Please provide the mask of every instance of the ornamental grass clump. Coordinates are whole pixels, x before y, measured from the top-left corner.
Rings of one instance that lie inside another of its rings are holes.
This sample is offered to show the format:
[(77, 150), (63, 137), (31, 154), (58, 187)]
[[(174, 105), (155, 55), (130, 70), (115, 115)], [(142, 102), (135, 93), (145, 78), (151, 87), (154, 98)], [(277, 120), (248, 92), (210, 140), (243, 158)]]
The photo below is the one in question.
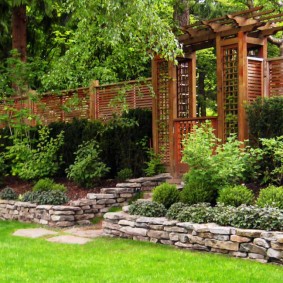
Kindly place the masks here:
[(152, 199), (156, 202), (164, 205), (166, 209), (170, 208), (171, 205), (179, 201), (180, 199), (180, 193), (177, 188), (176, 185), (165, 183), (163, 183), (155, 188), (153, 191)]
[(265, 206), (276, 207), (282, 209), (283, 209), (283, 186), (280, 187), (270, 186), (266, 188), (261, 190), (259, 194), (259, 196), (256, 202), (257, 205), (261, 207), (267, 207)]
[(160, 204), (156, 202), (147, 201), (143, 201), (139, 200), (130, 205), (129, 210), (129, 214), (133, 215), (137, 215), (149, 217), (161, 217), (165, 216), (167, 211), (163, 204)]
[(246, 187), (242, 185), (237, 185), (239, 186), (232, 186), (226, 187), (220, 190), (219, 193), (219, 198), (218, 196), (217, 201), (218, 203), (222, 203), (225, 205), (229, 205), (237, 207), (243, 204), (249, 205), (253, 204), (254, 199), (254, 195), (253, 192)]

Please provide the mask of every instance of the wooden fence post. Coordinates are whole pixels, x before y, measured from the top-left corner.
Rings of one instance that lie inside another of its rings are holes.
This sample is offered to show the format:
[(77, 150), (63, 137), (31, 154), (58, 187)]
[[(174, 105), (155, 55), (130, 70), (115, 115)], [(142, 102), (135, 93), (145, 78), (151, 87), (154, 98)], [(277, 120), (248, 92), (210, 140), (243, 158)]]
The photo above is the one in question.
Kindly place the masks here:
[(89, 89), (89, 119), (92, 120), (98, 119), (98, 108), (96, 107), (100, 107), (97, 104), (96, 97), (97, 99), (97, 89), (99, 86), (99, 82), (98, 80), (95, 80), (91, 81)]

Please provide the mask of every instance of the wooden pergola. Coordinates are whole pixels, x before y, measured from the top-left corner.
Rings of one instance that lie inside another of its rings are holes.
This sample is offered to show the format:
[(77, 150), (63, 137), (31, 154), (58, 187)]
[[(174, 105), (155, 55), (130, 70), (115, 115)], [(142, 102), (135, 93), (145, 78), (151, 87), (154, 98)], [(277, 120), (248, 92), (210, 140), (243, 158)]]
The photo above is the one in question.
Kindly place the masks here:
[[(277, 58), (270, 61), (267, 57), (267, 37), (283, 30), (283, 26), (278, 26), (278, 23), (283, 21), (282, 14), (274, 14), (273, 10), (264, 11), (261, 6), (252, 9), (246, 10), (210, 20), (201, 21), (182, 28), (183, 32), (179, 39), (184, 51), (185, 56), (178, 59), (178, 65), (156, 56), (152, 64), (153, 87), (156, 95), (153, 104), (153, 143), (155, 152), (162, 154), (164, 162), (173, 176), (178, 176), (187, 170), (186, 166), (181, 162), (182, 154), (182, 138), (191, 131), (194, 126), (207, 120), (211, 121), (217, 136), (224, 141), (232, 133), (236, 133), (241, 141), (249, 138), (245, 110), (245, 104), (253, 101), (258, 97), (274, 95), (283, 95), (283, 58)], [(217, 117), (197, 117), (196, 108), (196, 51), (215, 46), (217, 61)]]

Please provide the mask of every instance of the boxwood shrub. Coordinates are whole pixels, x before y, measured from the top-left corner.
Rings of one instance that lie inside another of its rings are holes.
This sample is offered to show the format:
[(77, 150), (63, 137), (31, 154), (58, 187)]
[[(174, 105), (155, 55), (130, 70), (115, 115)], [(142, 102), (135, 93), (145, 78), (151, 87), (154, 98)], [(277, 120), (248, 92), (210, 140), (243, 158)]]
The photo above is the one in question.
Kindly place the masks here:
[(167, 183), (163, 183), (155, 188), (153, 191), (152, 199), (156, 202), (164, 205), (166, 209), (170, 208), (171, 205), (179, 201), (180, 201), (180, 193), (177, 188), (176, 185)]
[(11, 188), (9, 187), (4, 188), (1, 192), (0, 190), (0, 199), (7, 200), (16, 200), (18, 196), (17, 195), (15, 191)]
[(276, 207), (282, 209), (283, 209), (283, 186), (280, 187), (270, 186), (266, 188), (261, 190), (258, 198), (256, 204), (261, 207), (267, 207), (265, 206)]
[(236, 186), (226, 187), (219, 191), (219, 197), (217, 198), (217, 202), (220, 203), (227, 205), (235, 206), (235, 207), (239, 206), (243, 204), (249, 205), (253, 204), (254, 199), (254, 195), (253, 192), (246, 187), (241, 185)]

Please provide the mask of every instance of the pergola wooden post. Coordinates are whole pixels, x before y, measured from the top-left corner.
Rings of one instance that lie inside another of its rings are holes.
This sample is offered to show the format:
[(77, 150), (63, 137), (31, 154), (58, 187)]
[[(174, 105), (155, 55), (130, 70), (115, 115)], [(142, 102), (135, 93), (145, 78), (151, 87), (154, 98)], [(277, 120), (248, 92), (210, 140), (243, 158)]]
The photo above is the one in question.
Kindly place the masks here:
[[(283, 21), (282, 14), (273, 14), (273, 11), (262, 11), (262, 6), (254, 8), (206, 21), (201, 21), (182, 28), (184, 33), (178, 38), (186, 54), (185, 58), (179, 58), (177, 66), (158, 57), (153, 60), (152, 67), (152, 74), (153, 86), (156, 96), (153, 102), (153, 143), (155, 152), (162, 154), (164, 163), (168, 166), (169, 171), (175, 176), (188, 169), (182, 165), (182, 141), (185, 135), (191, 132), (194, 126), (210, 119), (218, 137), (224, 142), (230, 134), (236, 134), (239, 140), (243, 141), (249, 138), (245, 109), (245, 105), (252, 102), (258, 97), (263, 97), (267, 88), (264, 78), (264, 63), (267, 57), (267, 37), (283, 29), (283, 26), (276, 26), (277, 22)], [(218, 117), (197, 117), (196, 108), (196, 51), (210, 47), (216, 47), (217, 67), (217, 93)], [(277, 79), (274, 75), (274, 84), (278, 85)], [(276, 73), (281, 65), (276, 64)], [(276, 89), (276, 94), (282, 91)]]

